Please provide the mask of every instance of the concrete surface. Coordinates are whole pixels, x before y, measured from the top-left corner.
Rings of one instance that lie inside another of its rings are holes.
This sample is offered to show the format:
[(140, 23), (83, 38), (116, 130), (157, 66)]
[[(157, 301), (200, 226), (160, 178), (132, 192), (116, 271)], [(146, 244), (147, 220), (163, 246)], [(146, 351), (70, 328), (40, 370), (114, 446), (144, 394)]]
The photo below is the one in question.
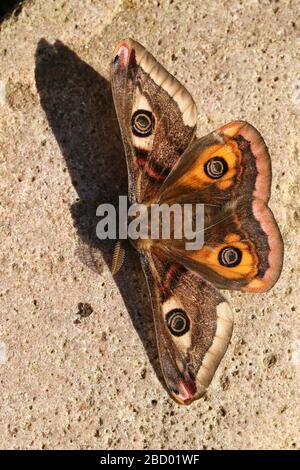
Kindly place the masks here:
[[(99, 449), (209, 449), (300, 448), (300, 317), (299, 312), (300, 128), (300, 27), (299, 4), (297, 0), (164, 1), (30, 0), (15, 14), (1, 23), (0, 38), (0, 170), (1, 264), (0, 323), (0, 448)], [(139, 40), (172, 72), (186, 85), (195, 98), (199, 111), (199, 133), (204, 134), (236, 118), (246, 119), (260, 129), (270, 149), (273, 161), (273, 186), (271, 204), (285, 239), (285, 261), (282, 276), (272, 291), (263, 295), (227, 294), (235, 313), (235, 328), (231, 344), (205, 398), (188, 407), (180, 407), (169, 398), (161, 384), (146, 286), (135, 253), (129, 251), (126, 265), (115, 282), (107, 266), (111, 255), (111, 246), (101, 245), (100, 251), (90, 235), (96, 203), (114, 200), (126, 191), (127, 177), (108, 81), (109, 60), (117, 40), (129, 36)], [(93, 249), (90, 258), (86, 249), (88, 240)], [(89, 269), (96, 262), (102, 274)]]

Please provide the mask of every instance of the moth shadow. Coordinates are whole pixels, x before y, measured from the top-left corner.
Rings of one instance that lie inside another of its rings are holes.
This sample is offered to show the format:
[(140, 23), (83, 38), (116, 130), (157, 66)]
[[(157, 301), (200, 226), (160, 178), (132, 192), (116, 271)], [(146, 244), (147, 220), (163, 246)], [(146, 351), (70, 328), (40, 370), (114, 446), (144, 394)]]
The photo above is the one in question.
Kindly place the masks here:
[[(115, 205), (118, 201), (118, 195), (127, 194), (127, 175), (126, 164), (109, 82), (61, 42), (57, 41), (52, 45), (42, 38), (38, 43), (35, 59), (35, 79), (41, 103), (63, 156), (73, 184), (78, 194), (77, 200), (71, 207), (71, 213), (78, 235), (79, 245), (78, 254), (89, 266), (99, 268), (104, 261), (109, 267), (112, 260), (114, 241), (100, 241), (96, 236), (96, 207), (101, 203), (110, 203)], [(134, 326), (143, 344), (152, 365), (161, 383), (165, 386), (159, 362), (152, 313), (145, 281), (137, 254), (130, 246), (127, 252), (127, 261), (116, 278), (116, 282)]]

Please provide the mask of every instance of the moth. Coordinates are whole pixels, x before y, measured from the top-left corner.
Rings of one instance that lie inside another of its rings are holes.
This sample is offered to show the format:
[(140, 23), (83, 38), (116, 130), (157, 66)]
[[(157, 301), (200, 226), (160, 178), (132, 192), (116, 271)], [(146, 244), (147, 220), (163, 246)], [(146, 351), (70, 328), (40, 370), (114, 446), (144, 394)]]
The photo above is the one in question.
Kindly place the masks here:
[(265, 292), (275, 284), (281, 272), (283, 257), (283, 244), (279, 229), (268, 204), (271, 184), (271, 166), (269, 153), (262, 137), (254, 127), (243, 121), (234, 121), (204, 137), (196, 137), (197, 108), (193, 99), (185, 87), (173, 76), (139, 43), (129, 38), (118, 43), (114, 52), (111, 65), (111, 78), (113, 97), (125, 150), (128, 172), (130, 203), (142, 203), (148, 207), (152, 204), (204, 203), (204, 244), (200, 249), (185, 250), (184, 240), (145, 239), (131, 240), (139, 255), (148, 286), (152, 305), (161, 368), (169, 393), (178, 403), (188, 405), (205, 393), (228, 346), (232, 334), (233, 318), (230, 306), (218, 289), (240, 290), (247, 292)]

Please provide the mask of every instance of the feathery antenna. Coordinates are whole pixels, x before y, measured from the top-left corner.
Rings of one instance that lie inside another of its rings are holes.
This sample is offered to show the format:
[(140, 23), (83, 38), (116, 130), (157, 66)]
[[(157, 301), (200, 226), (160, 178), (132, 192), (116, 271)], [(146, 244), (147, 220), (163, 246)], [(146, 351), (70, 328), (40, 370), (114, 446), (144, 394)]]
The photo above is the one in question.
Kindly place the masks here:
[(112, 262), (111, 271), (112, 275), (114, 276), (118, 273), (122, 266), (124, 261), (125, 255), (125, 251), (121, 243), (122, 242), (118, 240), (116, 243), (114, 250)]

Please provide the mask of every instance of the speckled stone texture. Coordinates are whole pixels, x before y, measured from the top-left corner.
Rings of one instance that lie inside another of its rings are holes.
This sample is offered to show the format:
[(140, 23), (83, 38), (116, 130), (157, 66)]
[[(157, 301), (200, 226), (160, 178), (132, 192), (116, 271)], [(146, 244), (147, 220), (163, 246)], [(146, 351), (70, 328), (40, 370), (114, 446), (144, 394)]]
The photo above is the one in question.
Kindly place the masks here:
[[(300, 448), (300, 395), (299, 235), (300, 161), (300, 21), (298, 0), (193, 1), (105, 0), (29, 0), (14, 14), (0, 25), (0, 210), (1, 218), (0, 325), (0, 448), (99, 449), (255, 449)], [(127, 178), (124, 158), (108, 80), (110, 58), (116, 42), (127, 35), (139, 40), (189, 89), (196, 101), (199, 111), (198, 128), (202, 135), (234, 119), (246, 119), (261, 131), (272, 154), (273, 174), (271, 206), (279, 223), (285, 242), (285, 261), (281, 278), (271, 292), (264, 294), (225, 293), (235, 313), (235, 328), (231, 343), (205, 398), (187, 407), (181, 407), (170, 399), (161, 383), (148, 294), (136, 253), (128, 251), (126, 264), (115, 280), (109, 272), (112, 244), (97, 244), (90, 232), (94, 222), (94, 209), (99, 202), (115, 202), (119, 194), (126, 194)], [(90, 269), (95, 263), (101, 272)]]

